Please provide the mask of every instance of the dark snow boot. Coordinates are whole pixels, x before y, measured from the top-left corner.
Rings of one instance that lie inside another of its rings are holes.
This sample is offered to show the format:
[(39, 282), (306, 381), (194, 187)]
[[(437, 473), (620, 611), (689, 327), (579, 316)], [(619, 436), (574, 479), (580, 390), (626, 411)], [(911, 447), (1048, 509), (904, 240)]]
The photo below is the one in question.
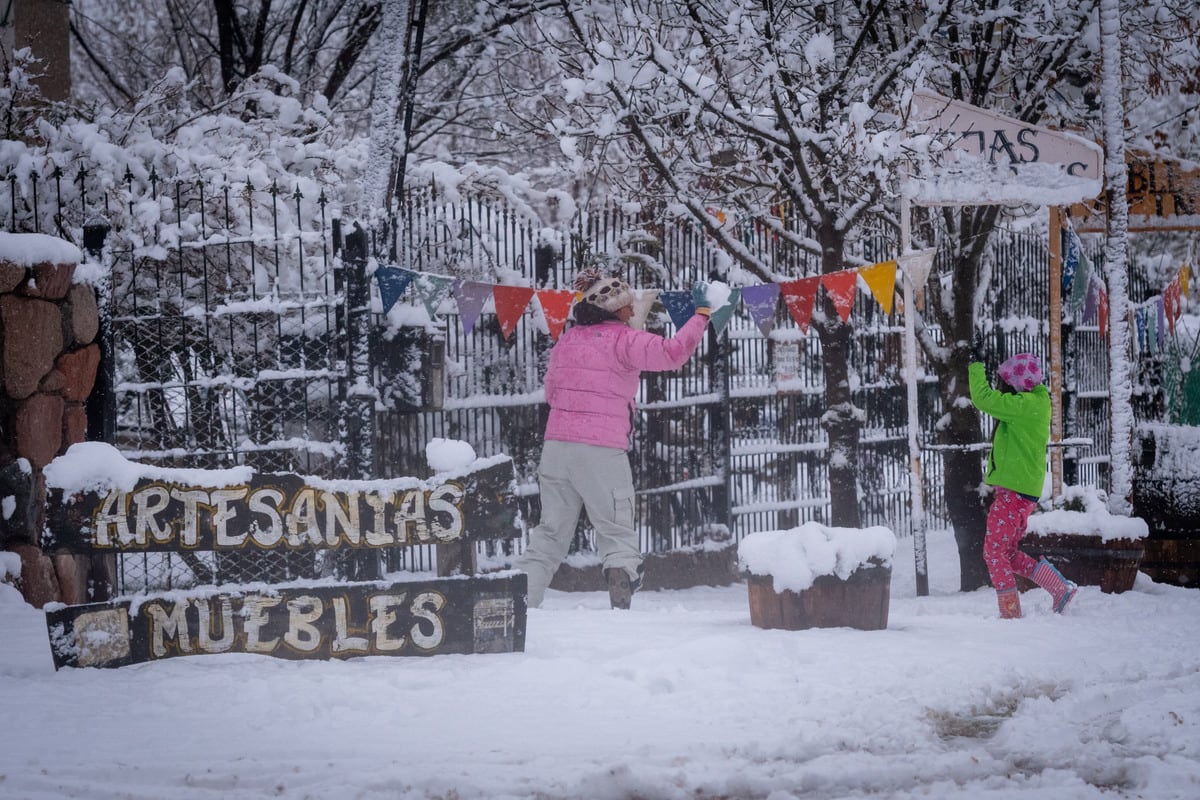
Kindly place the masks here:
[(636, 588), (627, 571), (623, 568), (609, 568), (604, 570), (610, 598), (610, 604), (613, 609), (622, 609), (626, 610), (630, 608), (632, 595)]

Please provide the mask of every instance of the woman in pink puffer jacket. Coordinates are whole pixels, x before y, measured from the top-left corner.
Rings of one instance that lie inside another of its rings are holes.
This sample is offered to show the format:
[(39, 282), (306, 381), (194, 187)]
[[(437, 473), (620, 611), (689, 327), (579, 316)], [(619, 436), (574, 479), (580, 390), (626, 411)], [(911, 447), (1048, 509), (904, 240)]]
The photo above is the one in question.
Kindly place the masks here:
[(575, 325), (564, 333), (552, 349), (545, 379), (545, 394), (550, 411), (539, 469), (541, 521), (530, 533), (528, 547), (514, 565), (528, 574), (528, 604), (539, 607), (546, 589), (569, 549), (581, 510), (585, 508), (596, 535), (597, 546), (613, 607), (629, 609), (631, 596), (640, 583), (642, 558), (634, 525), (634, 487), (627, 453), (641, 371), (665, 371), (681, 367), (697, 349), (707, 323), (709, 308), (701, 285), (692, 291), (698, 312), (670, 338), (629, 327), (634, 298), (629, 286), (617, 277), (605, 277), (597, 270), (585, 270), (574, 283), (583, 298), (574, 305)]

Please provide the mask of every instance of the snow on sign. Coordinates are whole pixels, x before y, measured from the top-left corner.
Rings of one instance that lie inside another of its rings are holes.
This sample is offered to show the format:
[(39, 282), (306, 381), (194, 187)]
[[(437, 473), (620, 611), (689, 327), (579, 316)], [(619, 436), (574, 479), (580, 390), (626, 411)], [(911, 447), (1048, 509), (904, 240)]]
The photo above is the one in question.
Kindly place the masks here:
[[(513, 464), (506, 456), (483, 459), (426, 480), (331, 481), (286, 474), (256, 474), (252, 469), (186, 470), (148, 467), (77, 445), (47, 467), (46, 552), (82, 554), (209, 551), (224, 559), (252, 551), (395, 547), (423, 544), (456, 544), (517, 535)], [(524, 651), (526, 577), (518, 572), (504, 572), (481, 576), (444, 576), (439, 579), (344, 582), (322, 579), (286, 583), (206, 586), (79, 605), (47, 604), (46, 619), (54, 665), (112, 667), (178, 656), (235, 652), (295, 659), (325, 659), (372, 655), (434, 655)]]
[(1068, 205), (1098, 196), (1103, 188), (1103, 151), (1098, 145), (1079, 136), (1034, 125), (920, 89), (914, 94), (908, 122), (907, 146), (917, 154), (920, 167), (904, 181), (903, 194), (917, 205)]

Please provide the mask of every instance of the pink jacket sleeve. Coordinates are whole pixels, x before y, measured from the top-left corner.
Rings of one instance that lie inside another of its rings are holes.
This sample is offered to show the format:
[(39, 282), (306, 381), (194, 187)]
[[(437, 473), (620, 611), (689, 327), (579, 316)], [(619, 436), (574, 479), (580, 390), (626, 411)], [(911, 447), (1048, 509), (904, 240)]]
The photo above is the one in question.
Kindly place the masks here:
[(627, 367), (641, 371), (663, 371), (676, 369), (684, 364), (697, 349), (708, 321), (706, 316), (696, 313), (676, 333), (673, 337), (667, 338), (646, 331), (630, 329), (621, 339), (616, 355)]

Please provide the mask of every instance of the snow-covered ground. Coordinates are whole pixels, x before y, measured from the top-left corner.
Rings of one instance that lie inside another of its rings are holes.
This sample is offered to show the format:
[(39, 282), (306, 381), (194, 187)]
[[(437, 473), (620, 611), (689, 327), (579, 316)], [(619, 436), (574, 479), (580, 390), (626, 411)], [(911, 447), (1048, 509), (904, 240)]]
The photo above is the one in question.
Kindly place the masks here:
[(932, 597), (915, 597), (910, 538), (898, 543), (888, 630), (766, 631), (750, 626), (745, 585), (638, 594), (632, 612), (609, 611), (606, 595), (550, 592), (543, 608), (529, 611), (526, 652), (517, 654), (295, 662), (250, 655), (197, 656), (110, 670), (53, 669), (42, 616), (9, 587), (0, 585), (0, 798), (458, 798), (618, 799), (813, 798), (1200, 798), (1200, 591), (1157, 585), (1141, 575), (1133, 591), (1113, 596), (1085, 586), (1065, 616), (1055, 616), (1040, 589), (1024, 595), (1025, 620), (1000, 621), (991, 590), (959, 594), (953, 539), (941, 531), (929, 536)]

